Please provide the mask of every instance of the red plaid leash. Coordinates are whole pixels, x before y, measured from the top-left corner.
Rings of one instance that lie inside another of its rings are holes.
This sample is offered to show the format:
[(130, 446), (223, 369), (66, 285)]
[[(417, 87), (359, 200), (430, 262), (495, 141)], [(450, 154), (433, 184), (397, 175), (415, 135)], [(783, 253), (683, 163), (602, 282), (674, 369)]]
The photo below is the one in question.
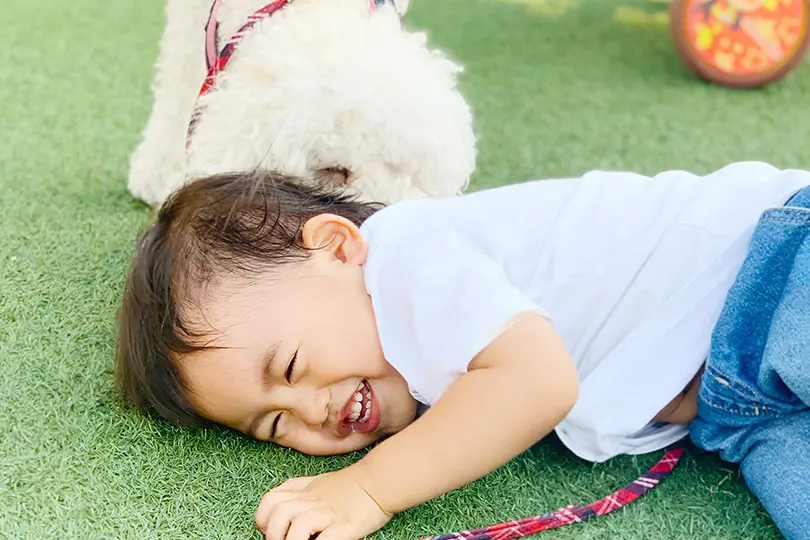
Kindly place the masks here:
[(206, 68), (209, 72), (217, 59), (219, 49), (218, 42), (218, 29), (219, 25), (218, 12), (222, 0), (214, 0), (210, 12), (208, 20), (205, 27), (205, 33), (206, 37), (205, 42), (206, 64)]
[[(218, 41), (217, 37), (219, 25), (218, 16), (221, 0), (214, 0), (210, 12), (205, 28), (205, 55), (208, 72), (199, 92), (198, 99), (212, 90), (216, 81), (217, 76), (228, 64), (236, 48), (247, 32), (260, 22), (270, 17), (278, 11), (290, 4), (294, 0), (276, 0), (258, 10), (248, 18), (247, 22), (241, 27), (218, 53)], [(195, 105), (187, 132), (186, 146), (187, 150), (203, 109), (197, 103)], [(369, 0), (370, 15), (374, 13), (379, 5), (383, 4), (386, 0)]]
[(586, 521), (592, 518), (605, 515), (631, 503), (655, 487), (669, 475), (679, 463), (685, 448), (680, 444), (667, 451), (661, 460), (645, 474), (622, 488), (601, 499), (584, 506), (570, 505), (550, 513), (490, 526), (475, 530), (446, 534), (420, 539), (423, 540), (507, 540), (525, 537), (539, 532)]
[[(246, 33), (258, 23), (268, 18), (291, 2), (293, 0), (277, 0), (261, 8), (249, 17), (247, 22), (239, 29), (217, 55), (215, 61), (212, 50), (216, 51), (217, 43), (216, 37), (218, 26), (217, 16), (220, 0), (214, 0), (206, 27), (206, 59), (209, 66), (208, 72), (199, 92), (198, 99), (212, 90), (216, 81), (217, 75), (228, 65), (236, 47), (241, 41)], [(201, 115), (202, 109), (199, 104), (195, 104), (187, 133), (186, 146), (187, 150), (192, 136)]]

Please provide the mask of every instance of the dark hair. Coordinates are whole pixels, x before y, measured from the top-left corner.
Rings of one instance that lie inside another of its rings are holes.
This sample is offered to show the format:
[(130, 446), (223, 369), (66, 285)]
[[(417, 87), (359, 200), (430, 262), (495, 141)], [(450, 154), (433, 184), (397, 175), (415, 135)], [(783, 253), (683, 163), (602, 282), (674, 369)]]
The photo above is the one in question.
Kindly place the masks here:
[(155, 222), (139, 236), (124, 291), (120, 310), (115, 368), (116, 386), (129, 404), (138, 409), (151, 410), (178, 426), (198, 426), (206, 424), (187, 398), (183, 377), (176, 364), (176, 357), (208, 348), (203, 333), (193, 328), (195, 322), (189, 315), (189, 304), (194, 302), (199, 290), (216, 277), (229, 274), (247, 275), (308, 258), (310, 251), (302, 245), (301, 232), (308, 219), (323, 213), (338, 214), (359, 226), (384, 205), (362, 202), (333, 186), (312, 184), (264, 171), (222, 174), (195, 180), (176, 191), (161, 208)]

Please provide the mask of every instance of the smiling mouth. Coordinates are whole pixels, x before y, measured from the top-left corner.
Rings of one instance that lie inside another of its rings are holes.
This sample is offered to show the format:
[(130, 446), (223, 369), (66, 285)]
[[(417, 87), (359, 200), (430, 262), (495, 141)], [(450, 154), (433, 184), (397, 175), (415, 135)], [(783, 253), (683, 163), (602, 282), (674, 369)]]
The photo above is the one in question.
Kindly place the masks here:
[(373, 431), (378, 427), (380, 415), (379, 408), (376, 404), (374, 394), (368, 381), (363, 380), (358, 386), (345, 405), (341, 412), (339, 426), (340, 435), (347, 436), (353, 432), (366, 433)]

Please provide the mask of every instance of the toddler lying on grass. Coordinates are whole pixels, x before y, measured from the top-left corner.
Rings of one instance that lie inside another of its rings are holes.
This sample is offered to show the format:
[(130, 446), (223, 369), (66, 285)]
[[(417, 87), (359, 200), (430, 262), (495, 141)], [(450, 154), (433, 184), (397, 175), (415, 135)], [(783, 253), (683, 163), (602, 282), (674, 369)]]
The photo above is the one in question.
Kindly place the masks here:
[(447, 199), (410, 201), (382, 207), (261, 171), (200, 178), (175, 193), (138, 241), (123, 300), (116, 370), (119, 387), (134, 407), (149, 408), (178, 425), (222, 424), (252, 437), (315, 455), (346, 453), (384, 439), (353, 466), (317, 477), (292, 479), (263, 496), (255, 522), (269, 540), (358, 539), (381, 528), (397, 513), (469, 483), (507, 462), (554, 430), (575, 455), (598, 463), (620, 454), (654, 452), (690, 434), (697, 445), (740, 465), (748, 483), (789, 539), (810, 538), (810, 358), (810, 172), (778, 170), (763, 163), (737, 163), (704, 177), (676, 171), (650, 178), (630, 173), (592, 172), (580, 178), (528, 182)]

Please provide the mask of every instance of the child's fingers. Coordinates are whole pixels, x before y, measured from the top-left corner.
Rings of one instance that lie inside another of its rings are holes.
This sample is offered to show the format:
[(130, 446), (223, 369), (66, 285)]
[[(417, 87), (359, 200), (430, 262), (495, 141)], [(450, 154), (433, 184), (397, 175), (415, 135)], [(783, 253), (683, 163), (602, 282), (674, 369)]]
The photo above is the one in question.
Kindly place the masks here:
[(272, 490), (270, 491), (299, 490), (303, 489), (311, 483), (317, 476), (308, 476), (306, 477), (295, 477), (289, 479)]
[(288, 530), (285, 540), (309, 540), (312, 535), (322, 532), (330, 526), (334, 521), (334, 515), (330, 512), (319, 509), (302, 512), (294, 518)]
[(264, 531), (265, 536), (267, 540), (285, 540), (289, 529), (293, 521), (300, 515), (309, 511), (313, 510), (314, 502), (310, 501), (298, 499), (287, 500), (273, 505), (270, 511)]
[(366, 535), (364, 534), (358, 534), (352, 531), (348, 526), (344, 525), (333, 524), (326, 528), (317, 538), (317, 540), (358, 540)]
[(301, 495), (295, 491), (285, 491), (275, 492), (271, 491), (264, 494), (257, 508), (255, 515), (255, 522), (257, 527), (264, 533), (274, 507), (284, 502), (296, 499)]

